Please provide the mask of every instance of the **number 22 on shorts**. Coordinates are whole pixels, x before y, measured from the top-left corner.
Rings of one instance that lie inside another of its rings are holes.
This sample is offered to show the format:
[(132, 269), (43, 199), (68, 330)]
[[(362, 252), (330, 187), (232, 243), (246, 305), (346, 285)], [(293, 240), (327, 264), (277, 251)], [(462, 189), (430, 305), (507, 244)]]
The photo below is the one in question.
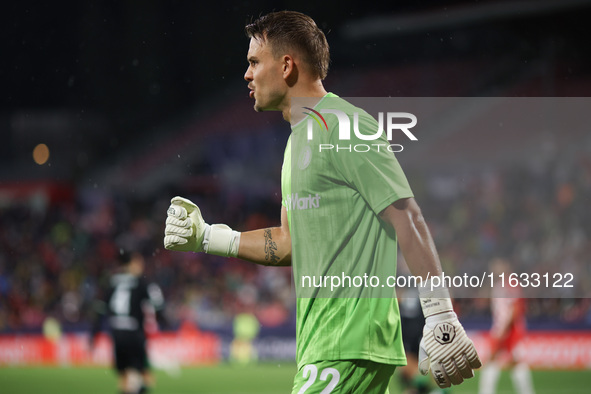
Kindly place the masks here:
[[(339, 382), (340, 378), (340, 373), (334, 368), (330, 368), (325, 368), (321, 371), (320, 378), (321, 381), (326, 381), (330, 375), (332, 377), (326, 387), (319, 394), (328, 394), (332, 392)], [(314, 364), (309, 364), (304, 366), (303, 373), (303, 378), (308, 379), (298, 392), (298, 394), (303, 394), (313, 385), (316, 380), (318, 376), (318, 368)]]

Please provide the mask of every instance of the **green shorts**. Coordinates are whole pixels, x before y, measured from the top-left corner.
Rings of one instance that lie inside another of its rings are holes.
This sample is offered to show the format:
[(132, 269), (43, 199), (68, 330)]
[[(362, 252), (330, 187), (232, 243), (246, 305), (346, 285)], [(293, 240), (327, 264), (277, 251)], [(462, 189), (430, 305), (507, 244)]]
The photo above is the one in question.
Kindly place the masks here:
[(294, 379), (294, 383), (292, 394), (320, 394), (337, 393), (341, 394), (348, 393), (381, 394), (389, 394), (388, 387), (392, 376), (396, 367), (395, 365), (383, 364), (367, 360), (338, 360), (336, 361), (322, 361), (312, 364), (308, 364), (301, 367), (298, 371)]

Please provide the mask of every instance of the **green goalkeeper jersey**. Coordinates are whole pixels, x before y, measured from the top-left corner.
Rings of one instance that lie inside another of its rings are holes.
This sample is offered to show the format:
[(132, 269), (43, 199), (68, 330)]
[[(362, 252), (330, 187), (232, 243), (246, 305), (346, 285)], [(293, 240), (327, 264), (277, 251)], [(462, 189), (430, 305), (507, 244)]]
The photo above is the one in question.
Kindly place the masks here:
[[(305, 119), (294, 125), (286, 148), (282, 172), (282, 204), (287, 208), (292, 244), (292, 263), (297, 299), (297, 366), (325, 360), (364, 359), (387, 364), (404, 365), (406, 361), (402, 343), (399, 313), (392, 281), (386, 281), (396, 275), (397, 235), (390, 226), (379, 219), (379, 213), (396, 200), (413, 196), (408, 182), (384, 134), (376, 140), (361, 139), (354, 131), (354, 123), (362, 135), (376, 134), (378, 122), (364, 111), (333, 94), (329, 93), (312, 108), (298, 106), (295, 99), (291, 110), (308, 113)], [(329, 110), (337, 110), (346, 115), (350, 124), (350, 139), (344, 139), (339, 128), (341, 119)]]

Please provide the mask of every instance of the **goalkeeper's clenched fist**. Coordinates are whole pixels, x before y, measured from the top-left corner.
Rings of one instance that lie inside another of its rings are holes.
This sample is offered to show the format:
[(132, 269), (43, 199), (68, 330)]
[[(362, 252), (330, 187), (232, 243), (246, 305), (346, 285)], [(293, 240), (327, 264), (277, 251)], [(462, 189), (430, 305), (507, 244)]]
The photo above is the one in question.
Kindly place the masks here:
[(166, 249), (178, 251), (187, 251), (200, 252), (204, 251), (203, 242), (206, 230), (210, 230), (209, 225), (205, 223), (198, 207), (191, 201), (181, 197), (175, 197), (171, 200), (171, 204), (168, 209), (167, 214), (164, 243)]
[(442, 287), (431, 289), (429, 281), (428, 284), (419, 288), (421, 304), (426, 321), (423, 331), (423, 337), (420, 344), (419, 355), (419, 370), (425, 376), (430, 369), (435, 380), (439, 387), (444, 388), (462, 383), (464, 379), (474, 377), (473, 369), (477, 369), (482, 365), (472, 341), (467, 336), (453, 309), (448, 289)]
[(187, 199), (180, 197), (175, 197), (171, 200), (171, 204), (168, 209), (167, 214), (164, 243), (166, 249), (177, 251), (181, 251), (204, 252), (229, 257), (236, 257), (238, 253), (240, 238), (240, 233), (223, 224), (218, 224), (210, 225), (205, 222), (197, 205)]

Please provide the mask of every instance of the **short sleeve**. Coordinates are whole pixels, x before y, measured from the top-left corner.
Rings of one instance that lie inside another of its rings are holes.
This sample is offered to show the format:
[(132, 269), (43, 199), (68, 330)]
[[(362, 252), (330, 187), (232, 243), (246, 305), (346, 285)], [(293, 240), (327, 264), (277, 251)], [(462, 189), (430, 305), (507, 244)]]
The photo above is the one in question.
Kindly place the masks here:
[[(413, 197), (413, 194), (407, 179), (399, 163), (394, 154), (391, 146), (384, 133), (376, 140), (364, 140), (359, 138), (353, 130), (353, 119), (351, 119), (351, 127), (350, 140), (339, 140), (338, 130), (331, 130), (331, 143), (334, 147), (330, 150), (336, 171), (342, 175), (345, 182), (351, 187), (358, 191), (374, 212), (378, 214), (391, 204), (399, 199)], [(375, 134), (379, 127), (377, 121), (366, 113), (360, 113), (358, 130), (364, 134)]]

